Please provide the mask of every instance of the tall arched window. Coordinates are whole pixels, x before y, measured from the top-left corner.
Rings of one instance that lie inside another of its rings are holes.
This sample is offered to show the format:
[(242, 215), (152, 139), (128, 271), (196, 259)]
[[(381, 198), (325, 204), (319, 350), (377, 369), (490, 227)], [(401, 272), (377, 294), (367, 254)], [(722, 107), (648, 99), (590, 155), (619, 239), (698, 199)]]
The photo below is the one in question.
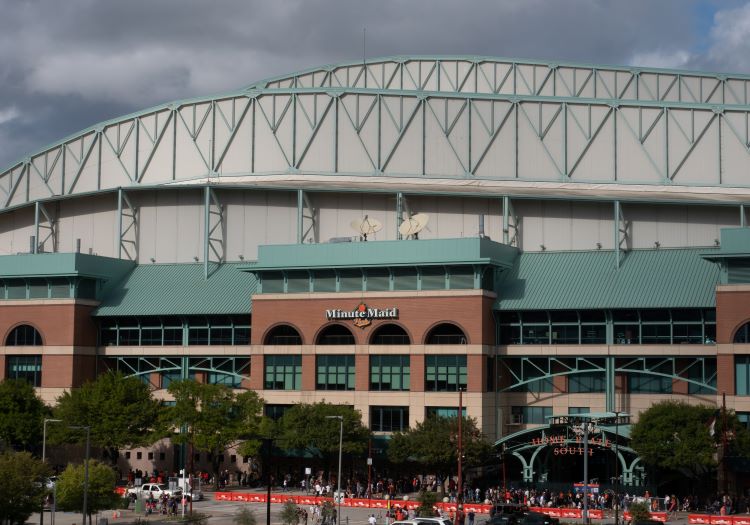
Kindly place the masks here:
[(324, 328), (319, 334), (316, 341), (316, 345), (355, 345), (355, 338), (349, 329), (340, 324), (333, 324)]
[(5, 344), (7, 346), (40, 346), (43, 344), (41, 335), (33, 326), (27, 325), (19, 325), (12, 330), (6, 339)]
[(289, 325), (279, 325), (275, 327), (266, 335), (264, 343), (266, 345), (302, 345), (302, 339), (298, 331), (293, 327)]
[(750, 322), (747, 322), (740, 327), (735, 333), (733, 343), (750, 343)]
[(391, 323), (387, 323), (379, 326), (374, 332), (371, 337), (370, 342), (371, 345), (406, 345), (410, 344), (410, 338), (406, 331), (401, 326)]
[(467, 338), (463, 331), (458, 326), (448, 323), (443, 323), (434, 327), (427, 335), (425, 344), (440, 344), (444, 345), (461, 344), (467, 344)]

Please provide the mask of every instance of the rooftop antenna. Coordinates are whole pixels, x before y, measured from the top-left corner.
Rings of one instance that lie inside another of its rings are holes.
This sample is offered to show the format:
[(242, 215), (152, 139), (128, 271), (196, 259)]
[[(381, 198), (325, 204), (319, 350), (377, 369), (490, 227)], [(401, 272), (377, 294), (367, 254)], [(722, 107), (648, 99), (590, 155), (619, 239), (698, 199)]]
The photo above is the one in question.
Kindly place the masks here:
[(363, 239), (366, 243), (368, 235), (376, 233), (382, 229), (382, 223), (376, 219), (370, 218), (367, 214), (361, 219), (354, 220), (350, 223), (352, 228), (360, 234), (362, 241)]
[(399, 227), (399, 232), (404, 239), (410, 237), (415, 240), (418, 240), (418, 235), (427, 225), (429, 221), (429, 215), (422, 213), (418, 213), (406, 219), (402, 223)]

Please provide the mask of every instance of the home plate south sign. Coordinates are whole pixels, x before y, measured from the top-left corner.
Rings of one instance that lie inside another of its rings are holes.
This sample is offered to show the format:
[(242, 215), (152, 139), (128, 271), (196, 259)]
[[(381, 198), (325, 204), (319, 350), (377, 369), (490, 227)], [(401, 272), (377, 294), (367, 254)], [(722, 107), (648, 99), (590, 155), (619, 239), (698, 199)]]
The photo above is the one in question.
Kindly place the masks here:
[(365, 303), (361, 303), (353, 310), (349, 311), (338, 309), (330, 310), (326, 310), (326, 317), (328, 321), (335, 320), (352, 319), (355, 326), (364, 328), (372, 323), (372, 320), (379, 319), (398, 319), (398, 308), (394, 307), (381, 309), (368, 307)]

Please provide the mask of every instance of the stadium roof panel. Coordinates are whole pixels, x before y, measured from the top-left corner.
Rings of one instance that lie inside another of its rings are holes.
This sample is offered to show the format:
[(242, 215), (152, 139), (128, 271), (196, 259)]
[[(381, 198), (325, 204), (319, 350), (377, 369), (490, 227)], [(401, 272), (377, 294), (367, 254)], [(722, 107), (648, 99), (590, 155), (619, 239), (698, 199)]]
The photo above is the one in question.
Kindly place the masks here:
[(120, 282), (109, 289), (94, 315), (99, 317), (120, 316), (191, 315), (211, 315), (248, 314), (251, 309), (251, 295), (256, 291), (256, 280), (252, 275), (239, 270), (240, 264), (234, 263), (226, 263), (215, 267), (208, 279), (204, 278), (204, 264), (163, 264), (139, 265)]
[(560, 310), (622, 308), (711, 308), (715, 306), (715, 288), (720, 282), (720, 266), (701, 257), (711, 249), (669, 249), (635, 250), (627, 252), (618, 270), (615, 266), (612, 251), (608, 250), (581, 252), (526, 252), (519, 255), (514, 266), (496, 288), (498, 295), (495, 308), (506, 311), (525, 310)]

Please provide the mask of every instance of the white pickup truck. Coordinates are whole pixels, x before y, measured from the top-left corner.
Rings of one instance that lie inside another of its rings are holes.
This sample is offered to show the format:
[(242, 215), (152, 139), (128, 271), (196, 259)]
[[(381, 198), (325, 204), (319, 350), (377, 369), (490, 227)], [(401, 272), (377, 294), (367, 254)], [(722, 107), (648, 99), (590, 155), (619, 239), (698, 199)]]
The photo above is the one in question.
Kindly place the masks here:
[(168, 497), (174, 497), (182, 498), (182, 489), (179, 487), (173, 490), (168, 488), (168, 485), (164, 484), (151, 483), (147, 483), (137, 487), (128, 489), (127, 493), (129, 497), (134, 497), (139, 499), (148, 498), (150, 494), (159, 501), (164, 494)]

